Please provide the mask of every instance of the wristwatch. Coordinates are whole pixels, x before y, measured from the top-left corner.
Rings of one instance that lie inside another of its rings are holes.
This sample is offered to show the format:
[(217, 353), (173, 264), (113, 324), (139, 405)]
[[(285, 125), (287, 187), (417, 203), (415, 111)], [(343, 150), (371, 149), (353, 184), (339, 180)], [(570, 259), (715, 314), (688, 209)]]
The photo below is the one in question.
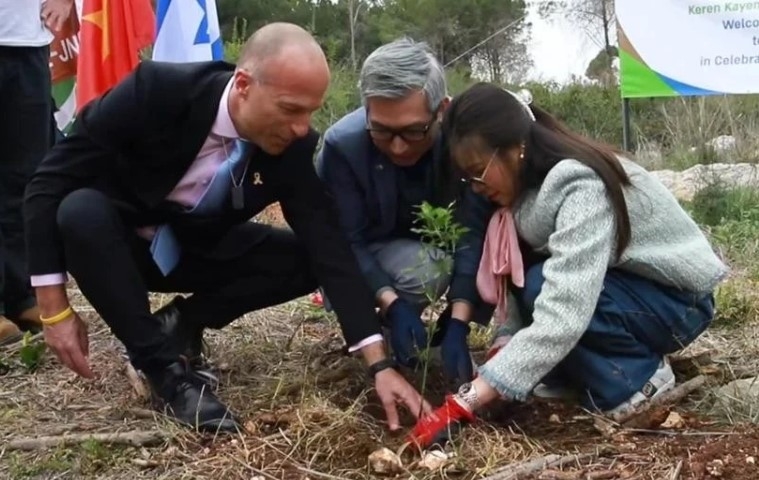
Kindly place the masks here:
[(460, 402), (462, 406), (473, 412), (479, 405), (479, 401), (476, 389), (471, 382), (466, 382), (460, 386), (457, 393), (454, 398)]
[(377, 373), (388, 368), (393, 368), (393, 369), (397, 368), (397, 364), (393, 359), (389, 358), (385, 358), (374, 363), (368, 367), (369, 374), (373, 379)]

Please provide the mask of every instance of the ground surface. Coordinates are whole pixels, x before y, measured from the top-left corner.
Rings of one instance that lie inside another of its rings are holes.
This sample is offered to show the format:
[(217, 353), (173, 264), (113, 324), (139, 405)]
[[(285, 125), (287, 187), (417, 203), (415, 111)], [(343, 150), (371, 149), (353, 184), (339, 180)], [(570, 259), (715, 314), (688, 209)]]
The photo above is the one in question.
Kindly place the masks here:
[[(43, 354), (34, 373), (25, 368), (18, 347), (0, 350), (0, 426), (0, 478), (67, 479), (71, 478), (146, 479), (344, 479), (381, 478), (368, 466), (368, 454), (384, 446), (396, 451), (403, 443), (403, 436), (390, 435), (383, 426), (383, 415), (359, 362), (337, 353), (342, 345), (335, 320), (305, 299), (246, 316), (223, 331), (207, 333), (213, 360), (224, 369), (219, 395), (245, 420), (246, 431), (236, 436), (202, 436), (180, 428), (149, 410), (149, 403), (128, 380), (121, 346), (72, 284), (70, 293), (73, 302), (90, 326), (90, 360), (99, 378), (86, 382), (65, 371), (50, 354)], [(518, 478), (561, 479), (759, 479), (759, 429), (754, 425), (759, 405), (747, 403), (744, 408), (716, 409), (712, 388), (733, 378), (756, 375), (759, 358), (759, 322), (753, 317), (738, 326), (716, 326), (682, 354), (692, 357), (707, 351), (710, 358), (699, 367), (694, 360), (680, 362), (676, 371), (681, 382), (700, 373), (709, 373), (710, 383), (673, 407), (680, 418), (679, 425), (654, 426), (644, 431), (620, 427), (604, 435), (594, 427), (594, 417), (580, 408), (561, 403), (537, 401), (494, 408), (456, 440), (451, 449), (456, 455), (438, 470), (425, 469), (408, 449), (402, 454), (403, 468), (396, 478), (439, 479), (512, 478), (498, 473), (502, 468), (551, 455), (579, 455), (572, 461), (538, 470)], [(118, 434), (145, 430), (163, 437), (146, 446), (115, 446), (103, 441), (89, 440), (72, 445), (26, 451), (13, 448), (20, 439), (73, 434)], [(428, 399), (438, 404), (442, 394), (440, 379), (433, 376), (426, 380)], [(471, 338), (476, 357), (481, 358), (488, 332), (475, 331)], [(151, 297), (155, 308), (172, 299), (167, 294)], [(413, 383), (421, 389), (422, 375), (408, 374)], [(735, 314), (747, 319), (745, 308)]]
[[(215, 360), (222, 364), (224, 372), (220, 396), (246, 419), (246, 432), (238, 436), (213, 438), (185, 431), (147, 410), (149, 405), (127, 381), (121, 347), (81, 297), (71, 292), (91, 326), (91, 361), (99, 376), (95, 381), (82, 381), (65, 371), (47, 354), (36, 373), (29, 373), (5, 351), (11, 370), (0, 379), (0, 478), (183, 478), (264, 479), (374, 478), (366, 459), (371, 452), (385, 445), (395, 451), (402, 443), (402, 437), (391, 436), (383, 429), (381, 412), (357, 361), (331, 353), (341, 345), (335, 323), (304, 299), (243, 318), (224, 331), (208, 334)], [(442, 471), (430, 471), (414, 465), (418, 459), (408, 452), (402, 455), (405, 469), (397, 478), (483, 478), (508, 465), (550, 454), (600, 453), (558, 469), (543, 470), (528, 478), (649, 478), (656, 479), (759, 478), (759, 428), (726, 422), (723, 416), (708, 416), (710, 396), (701, 391), (675, 407), (686, 425), (673, 429), (646, 433), (621, 430), (607, 439), (593, 427), (593, 417), (575, 406), (534, 400), (520, 405), (502, 406), (489, 412), (490, 422), (480, 421), (459, 438), (454, 447), (457, 454)], [(30, 451), (12, 451), (7, 448), (12, 440), (70, 433), (118, 433), (140, 430), (160, 431), (168, 438), (148, 447), (114, 446), (91, 440), (76, 446)], [(738, 352), (718, 335), (706, 335), (697, 348)], [(156, 296), (154, 301), (157, 306), (169, 300), (170, 296)], [(741, 341), (756, 340), (744, 331)], [(441, 398), (439, 389), (429, 395), (434, 400)], [(419, 385), (420, 377), (410, 376)]]

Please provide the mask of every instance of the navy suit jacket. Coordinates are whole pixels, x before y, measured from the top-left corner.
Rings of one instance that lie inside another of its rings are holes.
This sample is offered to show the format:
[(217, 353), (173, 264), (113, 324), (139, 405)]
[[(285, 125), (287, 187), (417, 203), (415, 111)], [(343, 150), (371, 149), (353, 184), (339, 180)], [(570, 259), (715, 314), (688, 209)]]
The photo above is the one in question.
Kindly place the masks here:
[[(362, 107), (343, 117), (326, 132), (323, 146), (317, 157), (317, 172), (330, 188), (338, 206), (341, 222), (367, 280), (374, 292), (394, 284), (367, 248), (369, 243), (390, 239), (396, 225), (398, 202), (397, 167), (375, 147), (366, 130), (366, 110)], [(463, 180), (461, 173), (455, 171), (441, 135), (434, 143), (432, 177), (427, 179), (432, 195), (427, 201), (436, 206), (446, 206), (455, 200), (455, 216), (457, 221), (469, 229), (460, 241), (455, 252), (453, 273), (448, 297), (450, 301), (467, 300), (474, 304), (479, 302), (476, 286), (476, 274), (479, 264), (487, 223), (494, 210), (490, 201), (474, 193)]]

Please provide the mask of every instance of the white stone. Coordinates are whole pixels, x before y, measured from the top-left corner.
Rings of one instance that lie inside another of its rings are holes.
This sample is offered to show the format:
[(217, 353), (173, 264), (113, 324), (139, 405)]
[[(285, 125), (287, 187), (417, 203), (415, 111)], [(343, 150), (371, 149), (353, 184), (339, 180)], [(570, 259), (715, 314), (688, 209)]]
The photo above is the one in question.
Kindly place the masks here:
[(369, 465), (375, 473), (384, 474), (394, 474), (402, 472), (402, 464), (401, 460), (396, 453), (385, 447), (382, 448), (371, 453), (368, 458)]
[(730, 164), (724, 163), (716, 163), (707, 165), (697, 165), (680, 172), (669, 170), (659, 170), (650, 172), (680, 200), (688, 201), (692, 200), (695, 193), (710, 185), (719, 184), (727, 188), (745, 187), (754, 188), (759, 188), (759, 166), (755, 164), (743, 163)]
[(716, 398), (715, 407), (723, 410), (727, 412), (736, 411), (754, 411), (759, 402), (759, 376), (754, 378), (735, 380), (715, 390), (714, 394)]

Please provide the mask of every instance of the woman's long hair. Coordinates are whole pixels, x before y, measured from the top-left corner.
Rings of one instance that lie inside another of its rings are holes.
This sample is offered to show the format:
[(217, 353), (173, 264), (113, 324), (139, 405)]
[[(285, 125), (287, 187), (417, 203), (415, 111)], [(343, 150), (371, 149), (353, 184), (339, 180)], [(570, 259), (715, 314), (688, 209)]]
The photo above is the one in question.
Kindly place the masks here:
[[(443, 130), (450, 147), (462, 141), (481, 141), (491, 149), (508, 149), (524, 144), (525, 153), (520, 174), (520, 188), (523, 190), (540, 187), (548, 173), (559, 161), (566, 159), (574, 159), (593, 169), (605, 184), (615, 214), (616, 226), (616, 249), (618, 258), (629, 244), (631, 235), (629, 216), (624, 196), (624, 187), (629, 186), (630, 181), (617, 156), (617, 151), (606, 145), (586, 138), (570, 129), (546, 111), (534, 105), (526, 106), (513, 95), (500, 87), (487, 83), (478, 83), (454, 98), (446, 112), (443, 124)], [(535, 121), (528, 115), (527, 108), (531, 108)]]

